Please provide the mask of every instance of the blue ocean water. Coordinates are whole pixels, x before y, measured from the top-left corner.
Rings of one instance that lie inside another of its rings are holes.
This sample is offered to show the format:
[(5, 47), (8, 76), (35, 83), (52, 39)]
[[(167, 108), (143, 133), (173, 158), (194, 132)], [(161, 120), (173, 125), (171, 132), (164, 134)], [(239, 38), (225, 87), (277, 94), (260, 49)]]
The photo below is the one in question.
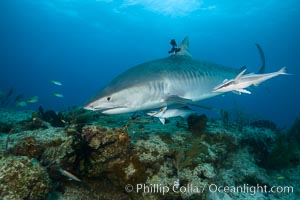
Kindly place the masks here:
[[(259, 42), (265, 53), (267, 65), (266, 72), (275, 72), (285, 65), (292, 75), (276, 77), (253, 90), (251, 95), (242, 95), (228, 94), (224, 97), (220, 96), (204, 101), (206, 105), (229, 109), (238, 109), (257, 118), (273, 120), (282, 127), (289, 126), (300, 113), (300, 96), (298, 87), (300, 70), (300, 41), (299, 36), (300, 2), (296, 0), (270, 0), (266, 1), (254, 0), (245, 1), (197, 0), (160, 1), (156, 0), (125, 0), (121, 1), (105, 0), (1, 0), (0, 5), (0, 61), (1, 69), (0, 90), (4, 93), (13, 87), (16, 94), (24, 94), (26, 98), (33, 96), (39, 96), (39, 102), (19, 109), (36, 109), (40, 104), (48, 109), (60, 110), (75, 105), (82, 105), (117, 75), (134, 65), (159, 58), (166, 57), (170, 48), (169, 41), (174, 38), (179, 42), (187, 35), (190, 39), (190, 49), (194, 59), (208, 61), (236, 68), (246, 65), (249, 72), (256, 72), (261, 64), (257, 50), (254, 44)], [(60, 81), (63, 85), (59, 86), (52, 84), (50, 80)], [(60, 93), (65, 96), (61, 98), (53, 96), (53, 93)]]

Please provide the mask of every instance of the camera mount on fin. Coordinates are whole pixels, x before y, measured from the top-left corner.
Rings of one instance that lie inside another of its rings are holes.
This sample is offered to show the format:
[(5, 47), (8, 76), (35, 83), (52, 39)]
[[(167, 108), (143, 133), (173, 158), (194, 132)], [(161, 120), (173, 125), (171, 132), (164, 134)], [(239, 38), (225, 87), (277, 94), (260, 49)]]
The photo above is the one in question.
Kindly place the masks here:
[(170, 42), (170, 43), (172, 46), (171, 50), (167, 52), (169, 53), (173, 53), (174, 55), (180, 51), (180, 48), (178, 47), (176, 42), (175, 39), (172, 39)]

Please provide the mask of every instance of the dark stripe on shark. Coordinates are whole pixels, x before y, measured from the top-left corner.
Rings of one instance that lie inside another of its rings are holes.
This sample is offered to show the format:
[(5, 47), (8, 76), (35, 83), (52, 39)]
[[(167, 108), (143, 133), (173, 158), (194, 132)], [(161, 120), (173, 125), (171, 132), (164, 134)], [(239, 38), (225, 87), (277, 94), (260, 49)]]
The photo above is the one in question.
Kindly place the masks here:
[(154, 97), (162, 95), (165, 91), (166, 87), (167, 87), (165, 82), (161, 81), (157, 81), (153, 82), (150, 82), (149, 85), (149, 91), (152, 95)]

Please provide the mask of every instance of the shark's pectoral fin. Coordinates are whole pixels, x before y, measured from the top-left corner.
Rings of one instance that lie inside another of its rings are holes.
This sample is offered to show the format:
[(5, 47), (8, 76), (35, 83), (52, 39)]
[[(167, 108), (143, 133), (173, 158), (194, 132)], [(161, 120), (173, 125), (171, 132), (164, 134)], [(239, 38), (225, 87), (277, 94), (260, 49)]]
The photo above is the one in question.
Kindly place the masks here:
[(168, 96), (165, 100), (166, 102), (175, 103), (182, 104), (186, 105), (184, 104), (189, 104), (193, 102), (191, 99), (188, 99), (180, 97), (176, 95), (172, 95)]
[(184, 105), (188, 105), (201, 108), (204, 109), (210, 110), (214, 110), (214, 108), (207, 106), (201, 105), (197, 103), (194, 102), (190, 99), (183, 98), (176, 95), (171, 95), (167, 97), (165, 101), (167, 102), (180, 104)]
[(237, 91), (235, 92), (242, 93), (251, 94), (251, 92), (245, 89), (238, 89), (234, 91)]

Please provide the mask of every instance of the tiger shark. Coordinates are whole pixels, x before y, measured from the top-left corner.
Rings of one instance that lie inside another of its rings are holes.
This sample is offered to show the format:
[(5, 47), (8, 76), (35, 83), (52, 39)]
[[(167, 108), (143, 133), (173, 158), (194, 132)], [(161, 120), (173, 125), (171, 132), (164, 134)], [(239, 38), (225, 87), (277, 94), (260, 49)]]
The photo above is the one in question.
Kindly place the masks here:
[[(186, 106), (195, 106), (202, 107), (196, 102), (206, 99), (214, 97), (223, 93), (212, 92), (215, 86), (223, 82), (224, 79), (233, 79), (239, 74), (240, 70), (233, 68), (205, 61), (198, 61), (193, 59), (189, 51), (189, 40), (187, 36), (179, 46), (180, 50), (175, 54), (168, 57), (147, 62), (137, 65), (120, 74), (99, 92), (84, 108), (88, 110), (99, 111), (104, 114), (117, 114), (134, 112), (139, 111), (145, 111), (158, 110), (162, 108)], [(265, 67), (265, 61), (263, 52), (259, 45), (257, 45), (262, 61), (262, 65), (259, 72), (263, 72)]]

